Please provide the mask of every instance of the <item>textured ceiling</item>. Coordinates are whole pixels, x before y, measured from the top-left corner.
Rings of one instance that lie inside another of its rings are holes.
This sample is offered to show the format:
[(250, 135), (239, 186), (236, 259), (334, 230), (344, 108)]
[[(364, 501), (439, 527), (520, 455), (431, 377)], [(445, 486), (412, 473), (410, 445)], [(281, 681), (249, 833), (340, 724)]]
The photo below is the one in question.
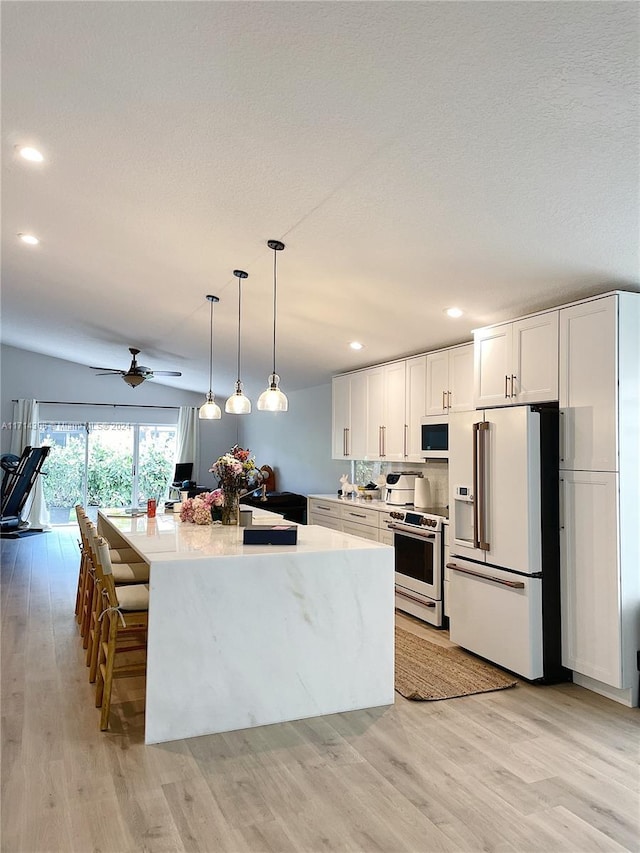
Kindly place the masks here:
[[(237, 302), (235, 267), (248, 270), (243, 307), (243, 373), (249, 393), (261, 390), (271, 369), (273, 256), (265, 240), (281, 238), (288, 246), (278, 257), (278, 365), (284, 391), (325, 382), (331, 373), (468, 339), (471, 328), (606, 289), (638, 289), (638, 4), (622, 2), (423, 2), (6, 2), (2, 3), (3, 181), (2, 330), (8, 344), (82, 363), (127, 368), (129, 345), (142, 349), (141, 363), (157, 369), (179, 369), (184, 376), (171, 384), (204, 392), (208, 385), (209, 306), (204, 295), (216, 293), (214, 391), (224, 399), (235, 381)], [(29, 165), (15, 156), (14, 145), (34, 143), (47, 155), (44, 165)], [(43, 242), (32, 250), (16, 240), (17, 232), (34, 232)], [(465, 309), (465, 317), (452, 322), (442, 312), (453, 303)], [(353, 338), (366, 344), (359, 354), (346, 348)]]

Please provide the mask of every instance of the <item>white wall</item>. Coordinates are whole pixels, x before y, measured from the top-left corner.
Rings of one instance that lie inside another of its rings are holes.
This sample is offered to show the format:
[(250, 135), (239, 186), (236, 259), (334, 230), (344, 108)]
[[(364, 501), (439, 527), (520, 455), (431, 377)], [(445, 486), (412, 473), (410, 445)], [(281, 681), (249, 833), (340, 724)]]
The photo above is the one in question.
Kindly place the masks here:
[(331, 460), (331, 431), (332, 409), (331, 385), (327, 384), (298, 391), (288, 392), (289, 410), (285, 413), (256, 412), (254, 400), (252, 414), (242, 417), (241, 437), (243, 446), (249, 448), (255, 456), (258, 467), (264, 464), (270, 465), (276, 471), (276, 488), (280, 491), (289, 491), (306, 495), (310, 493), (338, 493), (340, 474), (350, 473), (350, 463)]
[[(133, 390), (117, 376), (96, 377), (90, 368), (70, 362), (3, 345), (0, 352), (1, 372), (0, 410), (3, 426), (0, 437), (1, 453), (9, 452), (11, 433), (7, 426), (13, 419), (13, 398), (86, 403), (130, 404), (138, 403), (142, 406), (200, 406), (204, 401), (205, 395), (161, 385), (154, 381), (145, 382)], [(67, 406), (46, 407), (46, 417), (72, 421), (86, 421), (149, 423), (177, 423), (177, 409), (114, 408), (99, 406), (91, 407)], [(221, 421), (200, 422), (201, 454), (198, 483), (215, 486), (215, 480), (208, 470), (217, 457), (230, 448), (236, 441), (238, 426), (232, 417), (223, 413)]]

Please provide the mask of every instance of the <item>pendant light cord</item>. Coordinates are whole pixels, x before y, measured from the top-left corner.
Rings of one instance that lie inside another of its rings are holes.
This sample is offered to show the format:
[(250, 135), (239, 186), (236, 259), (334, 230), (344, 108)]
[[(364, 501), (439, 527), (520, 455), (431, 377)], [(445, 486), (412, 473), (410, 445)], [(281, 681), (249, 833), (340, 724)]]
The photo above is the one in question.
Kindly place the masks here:
[(241, 331), (241, 278), (239, 275), (238, 280), (238, 344), (237, 367), (237, 382), (240, 383), (241, 371), (241, 357), (240, 353)]
[(213, 349), (213, 301), (211, 298), (210, 303), (210, 366), (209, 374), (210, 384), (209, 393), (211, 396), (212, 390), (212, 371)]
[(274, 285), (273, 289), (274, 293), (273, 296), (273, 374), (276, 374), (276, 300), (277, 278), (276, 270), (277, 258), (277, 250), (274, 249)]

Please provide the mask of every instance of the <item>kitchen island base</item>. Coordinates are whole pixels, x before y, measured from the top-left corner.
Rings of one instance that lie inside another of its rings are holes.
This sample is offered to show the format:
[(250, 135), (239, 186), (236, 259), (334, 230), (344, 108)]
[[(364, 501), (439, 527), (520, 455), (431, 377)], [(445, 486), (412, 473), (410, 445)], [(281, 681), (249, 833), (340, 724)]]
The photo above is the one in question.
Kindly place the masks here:
[(156, 519), (104, 519), (151, 563), (145, 723), (145, 742), (151, 744), (394, 703), (394, 579), (393, 548), (316, 526), (300, 527), (296, 546), (244, 546), (241, 528), (203, 528), (160, 517)]

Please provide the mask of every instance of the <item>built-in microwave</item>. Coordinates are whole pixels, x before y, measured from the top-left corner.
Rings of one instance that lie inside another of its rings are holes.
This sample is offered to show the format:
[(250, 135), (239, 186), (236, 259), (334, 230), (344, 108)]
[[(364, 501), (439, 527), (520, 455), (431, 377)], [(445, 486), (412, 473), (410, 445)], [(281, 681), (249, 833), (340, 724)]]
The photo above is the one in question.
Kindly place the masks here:
[(422, 454), (424, 458), (441, 459), (447, 459), (449, 454), (448, 448), (449, 428), (448, 421), (436, 416), (423, 418), (421, 422), (421, 442)]

